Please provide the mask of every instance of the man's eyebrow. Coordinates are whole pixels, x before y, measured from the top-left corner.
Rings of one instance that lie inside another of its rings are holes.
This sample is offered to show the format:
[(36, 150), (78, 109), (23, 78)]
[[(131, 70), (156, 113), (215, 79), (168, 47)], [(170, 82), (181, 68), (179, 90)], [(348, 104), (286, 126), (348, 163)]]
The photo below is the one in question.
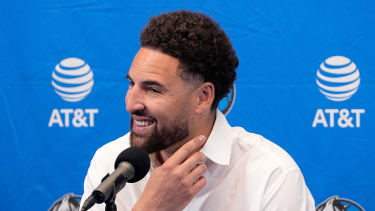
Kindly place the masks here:
[(156, 81), (151, 80), (147, 81), (143, 81), (142, 84), (148, 86), (157, 86), (163, 88), (164, 88), (164, 86), (158, 82)]
[[(165, 90), (167, 90), (165, 86), (158, 82), (153, 80), (149, 80), (147, 81), (143, 81), (140, 83), (144, 86), (157, 86)], [(126, 76), (127, 80), (128, 79), (131, 81), (133, 81), (128, 73)]]

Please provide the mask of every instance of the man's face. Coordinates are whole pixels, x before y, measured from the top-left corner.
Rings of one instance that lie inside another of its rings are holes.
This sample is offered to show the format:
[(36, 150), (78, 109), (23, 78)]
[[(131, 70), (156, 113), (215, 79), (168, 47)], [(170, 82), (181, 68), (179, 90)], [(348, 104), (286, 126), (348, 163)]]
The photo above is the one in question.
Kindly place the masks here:
[(184, 139), (189, 136), (189, 118), (192, 114), (190, 104), (193, 94), (192, 88), (187, 85), (177, 74), (179, 63), (178, 59), (172, 57), (155, 50), (145, 48), (141, 48), (135, 57), (127, 76), (130, 82), (126, 97), (126, 109), (131, 115), (131, 132), (130, 137), (131, 145), (141, 147), (149, 153), (157, 152), (170, 146)]

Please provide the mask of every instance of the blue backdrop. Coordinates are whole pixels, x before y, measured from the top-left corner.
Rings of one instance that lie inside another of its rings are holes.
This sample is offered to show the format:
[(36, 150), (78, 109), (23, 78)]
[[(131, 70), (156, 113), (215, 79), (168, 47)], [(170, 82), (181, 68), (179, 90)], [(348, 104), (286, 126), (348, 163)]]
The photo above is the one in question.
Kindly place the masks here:
[(375, 3), (371, 1), (311, 1), (285, 0), (279, 1), (262, 0), (256, 1), (136, 1), (64, 0), (35, 1), (16, 0), (3, 2), (0, 11), (0, 132), (1, 137), (0, 160), (0, 206), (2, 210), (47, 210), (53, 202), (66, 193), (82, 194), (84, 177), (93, 154), (100, 146), (126, 133), (129, 128), (129, 116), (126, 111), (124, 100), (128, 84), (125, 77), (133, 57), (139, 48), (139, 33), (150, 16), (177, 9), (201, 11), (213, 17), (224, 29), (231, 39), (240, 61), (234, 104), (227, 117), (232, 126), (241, 126), (252, 132), (261, 134), (287, 150), (300, 166), (317, 205), (334, 195), (355, 201), (367, 210), (375, 210), (373, 199), (375, 195), (374, 139), (375, 79), (374, 67), (375, 31)]

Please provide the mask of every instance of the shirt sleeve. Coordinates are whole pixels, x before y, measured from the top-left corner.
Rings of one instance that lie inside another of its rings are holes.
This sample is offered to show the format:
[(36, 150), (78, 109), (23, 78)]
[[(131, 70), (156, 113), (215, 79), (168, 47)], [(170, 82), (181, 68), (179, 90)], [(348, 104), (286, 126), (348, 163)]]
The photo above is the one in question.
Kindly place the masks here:
[(264, 211), (315, 211), (315, 203), (313, 198), (310, 192), (305, 183), (303, 176), (299, 169), (293, 169), (288, 171), (283, 175), (276, 180), (266, 191), (264, 196), (262, 205), (261, 210)]

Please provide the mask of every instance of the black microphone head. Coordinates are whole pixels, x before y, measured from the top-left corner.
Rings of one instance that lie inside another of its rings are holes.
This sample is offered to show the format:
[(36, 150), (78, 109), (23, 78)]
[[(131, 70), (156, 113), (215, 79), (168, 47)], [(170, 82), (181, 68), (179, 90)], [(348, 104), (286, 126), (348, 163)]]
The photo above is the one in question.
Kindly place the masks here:
[(125, 161), (130, 163), (134, 167), (135, 173), (134, 172), (134, 177), (129, 180), (128, 182), (133, 183), (138, 181), (142, 179), (148, 172), (150, 168), (150, 160), (148, 154), (143, 149), (136, 147), (130, 147), (121, 152), (118, 156), (115, 162), (115, 169), (117, 168), (120, 163)]

